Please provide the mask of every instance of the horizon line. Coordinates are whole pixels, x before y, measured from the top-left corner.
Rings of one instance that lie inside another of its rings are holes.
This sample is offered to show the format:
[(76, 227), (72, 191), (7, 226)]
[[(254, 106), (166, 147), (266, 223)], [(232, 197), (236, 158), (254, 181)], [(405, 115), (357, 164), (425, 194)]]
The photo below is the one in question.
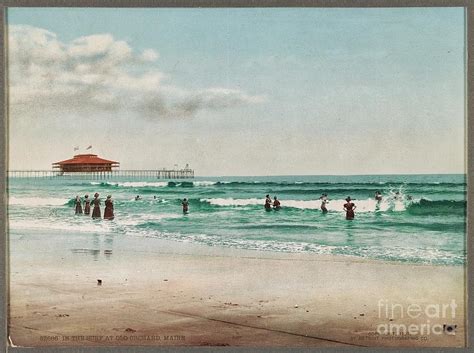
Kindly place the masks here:
[(299, 176), (304, 177), (309, 176), (329, 176), (327, 177), (336, 176), (404, 176), (408, 175), (412, 176), (433, 175), (469, 175), (465, 172), (457, 173), (391, 173), (369, 174), (282, 174), (260, 175), (197, 175), (197, 177), (276, 177)]

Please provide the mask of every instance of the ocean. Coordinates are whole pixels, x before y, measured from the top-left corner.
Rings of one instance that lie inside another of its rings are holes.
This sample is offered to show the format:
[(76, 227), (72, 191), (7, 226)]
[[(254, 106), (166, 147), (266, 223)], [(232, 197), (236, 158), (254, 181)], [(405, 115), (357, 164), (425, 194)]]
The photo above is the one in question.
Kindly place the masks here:
[[(466, 175), (367, 175), (363, 176), (283, 176), (261, 177), (198, 177), (194, 179), (172, 180), (117, 178), (94, 180), (59, 178), (9, 178), (8, 183), (9, 202), (8, 211), (10, 242), (14, 242), (36, 232), (45, 235), (45, 242), (49, 242), (48, 231), (63, 234), (62, 242), (102, 234), (147, 242), (149, 238), (159, 238), (179, 242), (190, 242), (204, 245), (278, 252), (291, 252), (353, 256), (363, 258), (412, 263), (446, 265), (464, 265), (466, 256), (465, 242), (466, 234)], [(92, 199), (94, 192), (99, 192), (102, 202), (101, 211), (103, 216), (105, 197), (110, 194), (114, 200), (115, 216), (114, 221), (92, 220), (89, 216), (74, 216), (74, 197), (89, 194)], [(265, 194), (278, 197), (282, 206), (281, 210), (264, 211)], [(346, 220), (343, 205), (348, 195), (357, 206), (354, 220)], [(321, 202), (318, 198), (324, 193), (329, 194), (328, 213), (324, 214), (320, 211)], [(189, 198), (189, 214), (183, 214), (181, 204), (183, 198)], [(378, 207), (374, 198), (375, 191), (382, 192), (383, 200)], [(135, 201), (137, 194), (142, 199)]]

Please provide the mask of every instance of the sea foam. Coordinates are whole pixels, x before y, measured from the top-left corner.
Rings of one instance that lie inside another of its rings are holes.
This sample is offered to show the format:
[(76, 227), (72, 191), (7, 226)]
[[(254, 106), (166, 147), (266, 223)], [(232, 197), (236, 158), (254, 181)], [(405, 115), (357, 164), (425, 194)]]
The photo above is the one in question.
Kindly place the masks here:
[[(409, 203), (407, 201), (395, 200), (384, 200), (379, 205), (375, 199), (366, 199), (364, 200), (355, 200), (351, 201), (356, 205), (356, 212), (396, 211), (405, 211)], [(221, 198), (214, 198), (208, 199), (204, 198), (199, 200), (215, 206), (230, 207), (235, 207), (255, 205), (264, 205), (264, 200), (255, 198), (245, 199)], [(280, 200), (282, 208), (287, 207), (299, 209), (317, 210), (321, 208), (321, 200)], [(331, 200), (326, 205), (327, 211), (338, 212), (345, 212), (343, 207), (346, 202), (345, 200)]]
[(25, 197), (21, 197), (9, 196), (8, 201), (9, 205), (22, 206), (34, 207), (41, 206), (59, 206), (66, 205), (69, 200), (67, 199), (59, 198)]

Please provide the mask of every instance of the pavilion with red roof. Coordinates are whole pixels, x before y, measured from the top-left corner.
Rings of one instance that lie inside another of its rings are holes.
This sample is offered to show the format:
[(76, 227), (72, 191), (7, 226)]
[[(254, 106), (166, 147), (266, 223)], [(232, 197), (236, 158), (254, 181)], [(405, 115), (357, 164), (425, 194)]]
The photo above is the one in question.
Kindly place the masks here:
[(94, 154), (79, 154), (70, 159), (58, 162), (52, 164), (53, 168), (57, 168), (61, 173), (82, 172), (80, 173), (99, 172), (111, 172), (113, 168), (119, 167), (119, 162), (108, 160), (101, 158)]

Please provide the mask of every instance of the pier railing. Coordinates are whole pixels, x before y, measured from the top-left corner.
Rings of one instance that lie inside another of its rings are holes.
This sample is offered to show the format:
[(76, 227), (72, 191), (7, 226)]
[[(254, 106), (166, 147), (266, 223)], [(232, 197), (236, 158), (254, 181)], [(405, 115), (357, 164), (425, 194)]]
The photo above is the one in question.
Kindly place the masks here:
[(194, 170), (190, 169), (159, 169), (155, 170), (119, 170), (95, 172), (63, 172), (56, 170), (7, 170), (7, 178), (54, 178), (77, 179), (107, 179), (117, 177), (128, 177), (136, 179), (185, 179), (194, 178)]

